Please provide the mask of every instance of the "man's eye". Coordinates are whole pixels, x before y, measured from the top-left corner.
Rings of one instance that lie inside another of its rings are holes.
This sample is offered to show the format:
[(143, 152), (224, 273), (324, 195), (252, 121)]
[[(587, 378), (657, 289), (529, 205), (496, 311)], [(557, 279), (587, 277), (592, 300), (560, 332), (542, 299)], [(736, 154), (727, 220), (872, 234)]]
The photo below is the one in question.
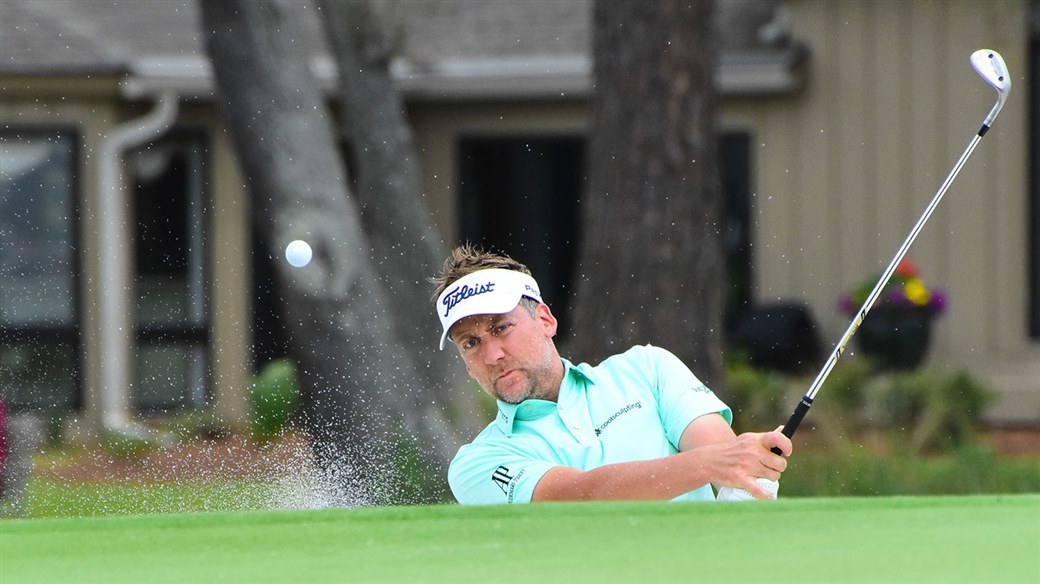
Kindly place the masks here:
[(494, 335), (499, 335), (503, 333), (510, 327), (510, 323), (503, 323), (496, 326), (492, 331)]
[(462, 349), (470, 349), (476, 346), (477, 342), (475, 338), (467, 338), (461, 344)]

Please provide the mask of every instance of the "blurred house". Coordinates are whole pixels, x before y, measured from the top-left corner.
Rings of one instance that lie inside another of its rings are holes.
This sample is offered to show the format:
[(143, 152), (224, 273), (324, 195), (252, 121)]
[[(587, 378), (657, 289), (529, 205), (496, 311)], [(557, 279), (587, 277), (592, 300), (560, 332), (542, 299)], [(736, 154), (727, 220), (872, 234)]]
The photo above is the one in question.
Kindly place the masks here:
[[(276, 303), (261, 237), (250, 228), (250, 199), (217, 110), (211, 70), (201, 44), (198, 10), (193, 1), (1, 0), (0, 5), (0, 385), (14, 406), (72, 410), (72, 428), (84, 432), (131, 423), (137, 414), (209, 406), (235, 425), (245, 420), (248, 383), (257, 367), (279, 353), (273, 326)], [(838, 295), (885, 266), (996, 98), (968, 66), (970, 52), (986, 46), (1001, 51), (1015, 77), (1010, 101), (910, 253), (930, 283), (948, 291), (949, 311), (937, 324), (927, 366), (941, 370), (968, 369), (1000, 393), (987, 417), (996, 422), (1040, 421), (1040, 161), (1040, 17), (1036, 3), (1025, 0), (914, 2), (721, 0), (717, 10), (722, 174), (727, 200), (727, 251), (736, 307), (794, 301), (808, 305), (826, 345), (838, 338), (848, 322), (836, 309)], [(426, 198), (445, 241), (475, 240), (500, 246), (531, 264), (560, 304), (573, 267), (573, 233), (581, 191), (591, 78), (591, 1), (430, 1), (387, 4), (406, 34), (393, 73), (406, 100), (426, 178)], [(321, 84), (331, 91), (335, 70), (322, 43), (317, 13), (300, 2), (292, 5)]]

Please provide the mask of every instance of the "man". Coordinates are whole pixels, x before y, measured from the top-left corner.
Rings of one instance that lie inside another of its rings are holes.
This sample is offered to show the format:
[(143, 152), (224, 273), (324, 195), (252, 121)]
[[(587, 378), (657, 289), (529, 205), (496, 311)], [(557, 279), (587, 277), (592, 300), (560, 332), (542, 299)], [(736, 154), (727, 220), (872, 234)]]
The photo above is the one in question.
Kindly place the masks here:
[[(730, 427), (732, 413), (675, 355), (659, 347), (636, 346), (593, 367), (561, 358), (553, 341), (558, 324), (527, 267), (511, 258), (462, 246), (453, 250), (435, 284), (436, 306), (443, 329), (440, 347), (448, 340), (458, 348), (470, 376), (498, 402), (498, 417), (471, 442), (461, 448), (449, 467), (449, 483), (455, 497), (463, 504), (525, 503), (534, 501), (591, 500), (714, 500), (711, 486), (743, 488), (755, 498), (772, 498), (755, 478), (778, 480), (793, 446), (781, 432), (734, 434)], [(772, 454), (772, 447), (778, 447), (784, 455)]]

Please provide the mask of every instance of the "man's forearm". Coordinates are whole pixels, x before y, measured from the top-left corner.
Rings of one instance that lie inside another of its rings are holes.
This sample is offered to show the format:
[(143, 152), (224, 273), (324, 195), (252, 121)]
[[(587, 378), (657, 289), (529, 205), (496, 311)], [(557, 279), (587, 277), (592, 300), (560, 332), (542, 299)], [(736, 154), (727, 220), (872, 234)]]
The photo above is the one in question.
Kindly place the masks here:
[[(690, 442), (685, 445), (688, 449), (674, 455), (658, 459), (611, 464), (585, 471), (571, 467), (559, 466), (547, 471), (535, 488), (532, 500), (539, 501), (642, 500), (668, 500), (712, 482), (716, 487), (725, 486), (743, 488), (758, 498), (770, 497), (755, 481), (761, 477), (775, 482), (788, 465), (783, 457), (791, 453), (791, 441), (778, 431), (767, 433), (746, 433), (732, 439), (712, 435), (722, 441), (694, 447)], [(781, 449), (784, 456), (774, 454), (769, 450), (774, 447)]]
[(707, 466), (702, 460), (706, 453), (698, 449), (658, 459), (611, 464), (586, 471), (569, 467), (555, 467), (546, 473), (534, 489), (533, 501), (651, 500), (668, 500), (705, 485), (711, 480)]

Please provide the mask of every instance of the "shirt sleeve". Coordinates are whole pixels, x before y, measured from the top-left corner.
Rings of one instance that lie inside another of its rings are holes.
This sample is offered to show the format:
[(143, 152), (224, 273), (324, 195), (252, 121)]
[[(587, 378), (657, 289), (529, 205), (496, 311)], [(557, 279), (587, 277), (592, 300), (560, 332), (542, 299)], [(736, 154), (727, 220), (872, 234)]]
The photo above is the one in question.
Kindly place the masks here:
[(669, 441), (678, 448), (681, 437), (690, 422), (701, 416), (712, 413), (717, 413), (723, 416), (728, 423), (732, 424), (732, 410), (714, 394), (679, 358), (669, 351), (660, 347), (646, 346), (646, 356), (650, 363), (647, 370), (654, 373), (653, 386), (657, 394), (659, 413)]
[(531, 502), (534, 490), (538, 482), (547, 471), (557, 465), (547, 461), (534, 459), (497, 441), (479, 441), (463, 446), (449, 466), (448, 479), (452, 493), (460, 504), (482, 505)]

